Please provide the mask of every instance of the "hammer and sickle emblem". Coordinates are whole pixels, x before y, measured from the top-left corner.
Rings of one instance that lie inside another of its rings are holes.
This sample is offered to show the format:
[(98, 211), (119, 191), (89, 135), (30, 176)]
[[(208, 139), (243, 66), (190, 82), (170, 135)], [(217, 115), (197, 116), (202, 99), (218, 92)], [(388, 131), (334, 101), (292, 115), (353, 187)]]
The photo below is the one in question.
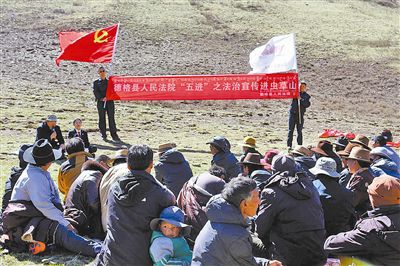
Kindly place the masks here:
[(94, 35), (94, 43), (103, 43), (108, 41), (108, 32), (104, 30), (97, 30)]

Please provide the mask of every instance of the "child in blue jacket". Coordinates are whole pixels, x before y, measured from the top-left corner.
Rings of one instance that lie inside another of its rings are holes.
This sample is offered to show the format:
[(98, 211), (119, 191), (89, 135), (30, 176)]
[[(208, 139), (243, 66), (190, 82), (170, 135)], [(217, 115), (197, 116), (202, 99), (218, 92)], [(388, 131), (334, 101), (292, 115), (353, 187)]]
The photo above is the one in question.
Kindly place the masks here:
[(166, 208), (161, 212), (160, 217), (153, 219), (150, 223), (150, 227), (153, 231), (151, 239), (150, 251), (150, 255), (153, 261), (153, 266), (172, 265), (179, 265), (188, 266), (191, 264), (192, 256), (192, 252), (190, 249), (188, 244), (183, 236), (190, 234), (191, 227), (184, 223), (184, 214), (182, 210), (174, 205)]

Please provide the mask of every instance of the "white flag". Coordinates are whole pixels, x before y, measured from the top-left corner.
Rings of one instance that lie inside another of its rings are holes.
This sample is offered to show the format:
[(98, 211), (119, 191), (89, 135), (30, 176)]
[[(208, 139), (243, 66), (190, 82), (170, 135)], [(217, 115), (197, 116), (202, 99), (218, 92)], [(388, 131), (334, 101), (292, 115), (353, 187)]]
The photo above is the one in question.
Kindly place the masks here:
[(293, 33), (286, 35), (282, 35), (274, 37), (268, 41), (268, 43), (262, 46), (255, 48), (250, 54), (250, 58), (249, 62), (252, 69), (251, 73), (274, 73), (285, 72), (293, 70), (297, 70), (297, 64), (295, 44), (295, 38)]

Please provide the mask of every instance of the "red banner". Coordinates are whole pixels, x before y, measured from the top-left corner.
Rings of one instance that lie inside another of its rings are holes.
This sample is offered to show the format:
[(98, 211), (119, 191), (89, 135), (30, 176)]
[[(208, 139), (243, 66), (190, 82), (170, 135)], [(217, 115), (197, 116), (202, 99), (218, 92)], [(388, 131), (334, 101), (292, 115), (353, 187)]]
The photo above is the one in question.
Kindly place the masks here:
[(276, 74), (238, 74), (216, 75), (173, 76), (133, 76), (129, 77), (117, 76), (111, 76), (108, 83), (107, 93), (106, 98), (112, 100), (225, 100), (248, 99), (278, 99), (297, 98), (299, 93), (298, 86), (298, 73), (278, 73)]
[(83, 32), (59, 32), (59, 36), (61, 53), (56, 60), (57, 66), (63, 60), (97, 63), (104, 63), (111, 62), (118, 31), (118, 24), (95, 31), (87, 33)]

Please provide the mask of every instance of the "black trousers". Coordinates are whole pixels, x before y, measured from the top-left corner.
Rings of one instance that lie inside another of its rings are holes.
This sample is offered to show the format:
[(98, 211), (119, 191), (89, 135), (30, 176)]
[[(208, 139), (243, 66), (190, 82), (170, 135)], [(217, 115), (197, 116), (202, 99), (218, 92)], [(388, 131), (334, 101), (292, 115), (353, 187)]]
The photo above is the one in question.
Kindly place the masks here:
[(297, 143), (298, 145), (302, 145), (303, 142), (302, 131), (304, 123), (304, 116), (302, 113), (301, 118), (301, 123), (299, 123), (299, 120), (298, 113), (290, 113), (289, 116), (289, 128), (288, 132), (287, 145), (288, 147), (292, 147), (293, 134), (294, 132), (295, 126), (297, 129)]
[(116, 124), (114, 114), (115, 116), (115, 106), (113, 101), (106, 101), (105, 107), (104, 105), (104, 101), (97, 101), (97, 107), (99, 119), (98, 124), (102, 137), (105, 138), (107, 137), (106, 130), (106, 112), (108, 117), (109, 128), (111, 135), (112, 139), (118, 137), (117, 132)]

